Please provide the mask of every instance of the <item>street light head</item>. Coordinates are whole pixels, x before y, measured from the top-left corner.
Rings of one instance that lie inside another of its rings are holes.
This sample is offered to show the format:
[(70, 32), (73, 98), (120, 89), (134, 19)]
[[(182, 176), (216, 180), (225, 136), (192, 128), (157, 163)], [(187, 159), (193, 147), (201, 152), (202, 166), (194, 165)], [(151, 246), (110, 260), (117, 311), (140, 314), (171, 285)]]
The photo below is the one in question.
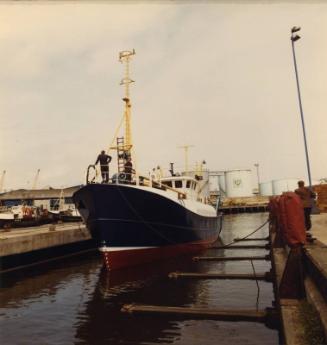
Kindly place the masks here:
[(298, 35), (294, 35), (296, 36), (292, 36), (291, 39), (293, 42), (294, 42), (300, 39), (301, 37)]
[(291, 33), (293, 33), (297, 32), (301, 30), (301, 27), (297, 27), (295, 26), (291, 29)]
[(297, 32), (301, 30), (301, 27), (294, 26), (293, 28), (292, 26), (291, 33), (293, 33)]

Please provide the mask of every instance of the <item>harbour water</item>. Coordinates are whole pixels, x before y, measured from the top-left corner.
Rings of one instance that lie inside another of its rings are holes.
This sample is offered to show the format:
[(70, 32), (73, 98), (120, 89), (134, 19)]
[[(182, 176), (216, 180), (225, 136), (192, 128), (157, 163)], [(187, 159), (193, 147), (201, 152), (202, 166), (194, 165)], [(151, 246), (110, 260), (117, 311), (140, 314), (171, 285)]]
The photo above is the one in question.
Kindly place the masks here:
[[(169, 262), (154, 263), (150, 265), (136, 267), (108, 273), (102, 269), (102, 260), (96, 252), (81, 256), (0, 276), (0, 343), (8, 345), (15, 344), (54, 344), (58, 345), (75, 344), (95, 345), (168, 344), (189, 345), (236, 344), (264, 344), (271, 345), (279, 343), (279, 332), (260, 323), (248, 322), (227, 322), (207, 320), (185, 320), (169, 317), (130, 315), (119, 311), (124, 304), (133, 303), (154, 305), (241, 309), (263, 309), (271, 306), (273, 295), (272, 284), (260, 281), (258, 287), (255, 281), (223, 280), (176, 280), (168, 278), (168, 273), (174, 271), (197, 272), (244, 273), (264, 273), (270, 269), (270, 263), (265, 261), (253, 261), (253, 267), (250, 261), (228, 262), (193, 262), (190, 257), (177, 258)], [(224, 217), (224, 224), (221, 236), (223, 243), (229, 243), (236, 237), (245, 236), (263, 223), (268, 217), (267, 213), (230, 215)], [(267, 253), (264, 249), (226, 250), (210, 249), (200, 255), (213, 255), (240, 256), (262, 255)], [(268, 231), (267, 226), (257, 232), (253, 237), (267, 237)]]

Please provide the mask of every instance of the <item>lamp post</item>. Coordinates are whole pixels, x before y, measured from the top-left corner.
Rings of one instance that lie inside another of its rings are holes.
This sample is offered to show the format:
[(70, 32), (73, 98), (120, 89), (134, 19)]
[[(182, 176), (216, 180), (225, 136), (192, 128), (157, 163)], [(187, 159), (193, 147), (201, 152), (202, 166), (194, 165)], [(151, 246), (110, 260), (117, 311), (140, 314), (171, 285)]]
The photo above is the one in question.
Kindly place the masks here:
[[(292, 47), (293, 57), (295, 72), (296, 77), (297, 89), (299, 104), (301, 118), (303, 134), (305, 151), (307, 170), (308, 174), (309, 186), (310, 190), (312, 190), (312, 183), (310, 166), (308, 150), (307, 143), (305, 125), (304, 119), (303, 112), (301, 97), (299, 82), (298, 72), (295, 51), (295, 42), (299, 40), (301, 37), (295, 33), (301, 30), (300, 26), (299, 28), (294, 26), (291, 30), (291, 41)], [(317, 207), (314, 198), (312, 201), (312, 213), (319, 213), (319, 209)]]
[(260, 182), (259, 167), (259, 163), (255, 163), (254, 165), (256, 168), (257, 177), (258, 189), (258, 193), (260, 193)]
[(299, 27), (293, 27), (291, 30), (291, 38), (293, 57), (295, 72), (296, 77), (297, 89), (299, 104), (301, 118), (303, 133), (305, 150), (307, 169), (310, 189), (312, 189), (312, 185), (311, 174), (309, 158), (307, 145), (306, 134), (302, 105), (301, 98), (299, 82), (297, 66), (295, 51), (295, 42), (301, 38), (296, 32), (300, 31), (302, 29)]

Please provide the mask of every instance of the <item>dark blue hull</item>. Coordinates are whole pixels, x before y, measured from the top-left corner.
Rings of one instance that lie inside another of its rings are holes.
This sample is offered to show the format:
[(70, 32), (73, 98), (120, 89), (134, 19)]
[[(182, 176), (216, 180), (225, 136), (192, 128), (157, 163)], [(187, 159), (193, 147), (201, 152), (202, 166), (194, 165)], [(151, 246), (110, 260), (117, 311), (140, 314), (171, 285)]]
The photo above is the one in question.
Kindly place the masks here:
[(89, 184), (76, 192), (73, 196), (73, 200), (91, 232), (99, 247), (115, 249), (121, 248), (126, 249), (162, 247), (185, 248), (185, 244), (200, 244), (208, 246), (218, 238), (221, 228), (221, 216), (203, 216), (190, 211), (183, 204), (183, 199), (179, 203), (149, 190), (144, 190), (127, 185), (105, 184)]

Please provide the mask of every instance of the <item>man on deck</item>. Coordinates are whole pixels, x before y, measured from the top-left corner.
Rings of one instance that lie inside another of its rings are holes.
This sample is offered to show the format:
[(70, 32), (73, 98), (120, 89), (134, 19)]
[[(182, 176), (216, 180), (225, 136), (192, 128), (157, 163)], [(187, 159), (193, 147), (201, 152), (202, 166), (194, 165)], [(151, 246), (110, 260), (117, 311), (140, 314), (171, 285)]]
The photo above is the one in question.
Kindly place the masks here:
[(126, 182), (129, 183), (132, 181), (132, 174), (135, 173), (134, 169), (132, 168), (132, 164), (131, 157), (128, 157), (125, 163), (124, 168), (124, 172), (126, 175)]
[(104, 150), (102, 150), (100, 154), (99, 154), (95, 163), (95, 165), (99, 163), (100, 163), (100, 166), (102, 178), (102, 183), (108, 183), (109, 179), (109, 164), (112, 158), (112, 157), (106, 154)]
[(302, 202), (304, 212), (305, 222), (305, 226), (307, 231), (311, 229), (311, 219), (310, 214), (311, 216), (312, 203), (312, 199), (314, 199), (316, 195), (309, 188), (304, 186), (304, 181), (298, 181), (298, 186), (299, 188), (295, 190), (295, 192), (300, 198)]

